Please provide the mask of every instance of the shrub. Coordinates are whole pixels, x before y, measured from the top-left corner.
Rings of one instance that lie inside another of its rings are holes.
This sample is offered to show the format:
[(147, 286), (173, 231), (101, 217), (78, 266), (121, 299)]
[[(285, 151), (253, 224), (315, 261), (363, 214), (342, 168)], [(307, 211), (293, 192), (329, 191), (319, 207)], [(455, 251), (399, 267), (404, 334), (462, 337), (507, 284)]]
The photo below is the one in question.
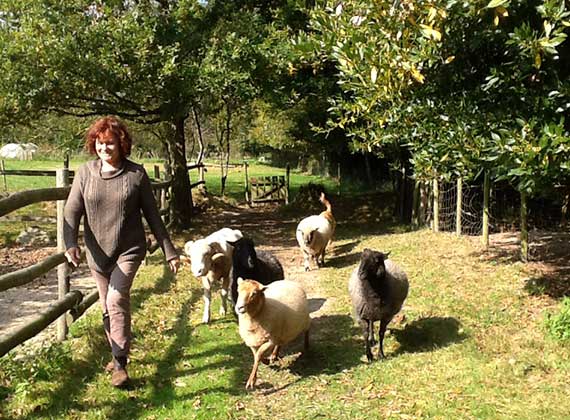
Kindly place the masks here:
[(551, 336), (557, 340), (562, 341), (570, 341), (570, 298), (566, 297), (562, 301), (561, 307), (559, 312), (555, 314), (548, 314), (546, 321), (546, 326), (548, 331)]

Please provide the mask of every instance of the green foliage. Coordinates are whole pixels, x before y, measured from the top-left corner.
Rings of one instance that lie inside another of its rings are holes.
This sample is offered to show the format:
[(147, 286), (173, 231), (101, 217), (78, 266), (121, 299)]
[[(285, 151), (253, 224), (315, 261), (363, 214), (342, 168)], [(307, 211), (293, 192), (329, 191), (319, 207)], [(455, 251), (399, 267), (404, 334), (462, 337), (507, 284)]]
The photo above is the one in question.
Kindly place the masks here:
[(549, 314), (545, 320), (545, 324), (548, 331), (551, 336), (557, 340), (566, 342), (570, 342), (570, 298), (566, 297), (562, 300), (560, 310), (557, 314)]

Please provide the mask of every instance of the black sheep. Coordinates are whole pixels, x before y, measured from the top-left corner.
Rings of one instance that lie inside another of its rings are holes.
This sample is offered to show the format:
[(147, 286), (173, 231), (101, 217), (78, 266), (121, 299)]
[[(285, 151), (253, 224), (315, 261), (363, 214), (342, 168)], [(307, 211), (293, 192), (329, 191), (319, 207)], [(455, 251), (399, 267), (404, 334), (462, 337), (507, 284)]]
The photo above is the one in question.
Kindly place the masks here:
[(270, 252), (261, 250), (256, 251), (253, 240), (249, 238), (244, 237), (234, 242), (229, 242), (234, 248), (232, 259), (232, 270), (230, 291), (232, 300), (235, 304), (238, 296), (237, 285), (237, 279), (239, 278), (255, 280), (265, 285), (267, 285), (275, 281), (284, 279), (284, 271), (282, 266), (278, 259)]
[(366, 355), (369, 362), (373, 360), (371, 348), (374, 342), (374, 334), (373, 325), (375, 321), (380, 321), (379, 334), (379, 358), (384, 358), (383, 341), (388, 324), (400, 310), (407, 296), (409, 286), (407, 276), (397, 265), (387, 258), (388, 254), (364, 248), (359, 266), (354, 269), (349, 281), (349, 293), (352, 300), (353, 308), (356, 319), (364, 326), (364, 335), (366, 350)]

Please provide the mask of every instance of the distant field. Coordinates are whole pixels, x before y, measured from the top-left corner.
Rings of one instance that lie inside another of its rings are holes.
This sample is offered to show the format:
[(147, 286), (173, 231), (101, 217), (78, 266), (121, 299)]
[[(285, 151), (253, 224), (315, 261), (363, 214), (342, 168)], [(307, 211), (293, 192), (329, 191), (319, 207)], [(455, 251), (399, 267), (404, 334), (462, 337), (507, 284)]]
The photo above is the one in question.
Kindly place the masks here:
[[(43, 176), (6, 176), (6, 185), (4, 179), (0, 180), (0, 188), (11, 192), (31, 189), (55, 187), (55, 178)], [(245, 175), (243, 166), (230, 168), (226, 184), (226, 196), (239, 201), (245, 201)], [(332, 178), (325, 178), (301, 173), (295, 170), (291, 170), (290, 177), (290, 189), (292, 196), (296, 193), (301, 185), (311, 182), (323, 184), (328, 190), (336, 192), (338, 187), (336, 180)], [(55, 170), (63, 167), (63, 161), (49, 160), (35, 160), (27, 161), (5, 160), (5, 168), (15, 170)], [(217, 195), (221, 194), (221, 172), (219, 166), (208, 166), (205, 177), (208, 190), (211, 194)], [(285, 175), (285, 168), (280, 168), (259, 164), (249, 164), (248, 173), (250, 177)], [(163, 172), (162, 162), (145, 160), (141, 161), (152, 178), (154, 173), (153, 167), (158, 164)], [(70, 169), (74, 170), (87, 160), (86, 159), (74, 159), (70, 161)], [(198, 179), (198, 170), (192, 170), (188, 172), (192, 183)]]

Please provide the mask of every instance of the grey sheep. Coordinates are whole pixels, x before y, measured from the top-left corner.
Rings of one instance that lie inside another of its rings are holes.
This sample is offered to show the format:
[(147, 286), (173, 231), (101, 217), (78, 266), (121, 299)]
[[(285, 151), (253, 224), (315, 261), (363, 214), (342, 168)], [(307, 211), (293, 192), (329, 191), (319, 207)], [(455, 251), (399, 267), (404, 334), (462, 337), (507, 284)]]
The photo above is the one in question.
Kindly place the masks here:
[(355, 317), (364, 328), (364, 334), (366, 354), (368, 361), (373, 361), (371, 347), (374, 343), (374, 321), (380, 321), (379, 334), (379, 358), (385, 358), (383, 350), (383, 340), (388, 324), (400, 310), (408, 294), (409, 285), (407, 275), (393, 262), (387, 258), (389, 253), (385, 254), (369, 249), (363, 249), (359, 266), (354, 269), (350, 278), (348, 288), (352, 303)]
[(240, 278), (255, 280), (264, 285), (267, 285), (275, 281), (284, 279), (284, 271), (282, 266), (278, 259), (270, 252), (261, 250), (256, 251), (253, 240), (249, 238), (243, 237), (234, 242), (230, 242), (234, 249), (232, 259), (232, 278), (230, 290), (232, 302), (237, 303), (238, 294), (237, 279)]

